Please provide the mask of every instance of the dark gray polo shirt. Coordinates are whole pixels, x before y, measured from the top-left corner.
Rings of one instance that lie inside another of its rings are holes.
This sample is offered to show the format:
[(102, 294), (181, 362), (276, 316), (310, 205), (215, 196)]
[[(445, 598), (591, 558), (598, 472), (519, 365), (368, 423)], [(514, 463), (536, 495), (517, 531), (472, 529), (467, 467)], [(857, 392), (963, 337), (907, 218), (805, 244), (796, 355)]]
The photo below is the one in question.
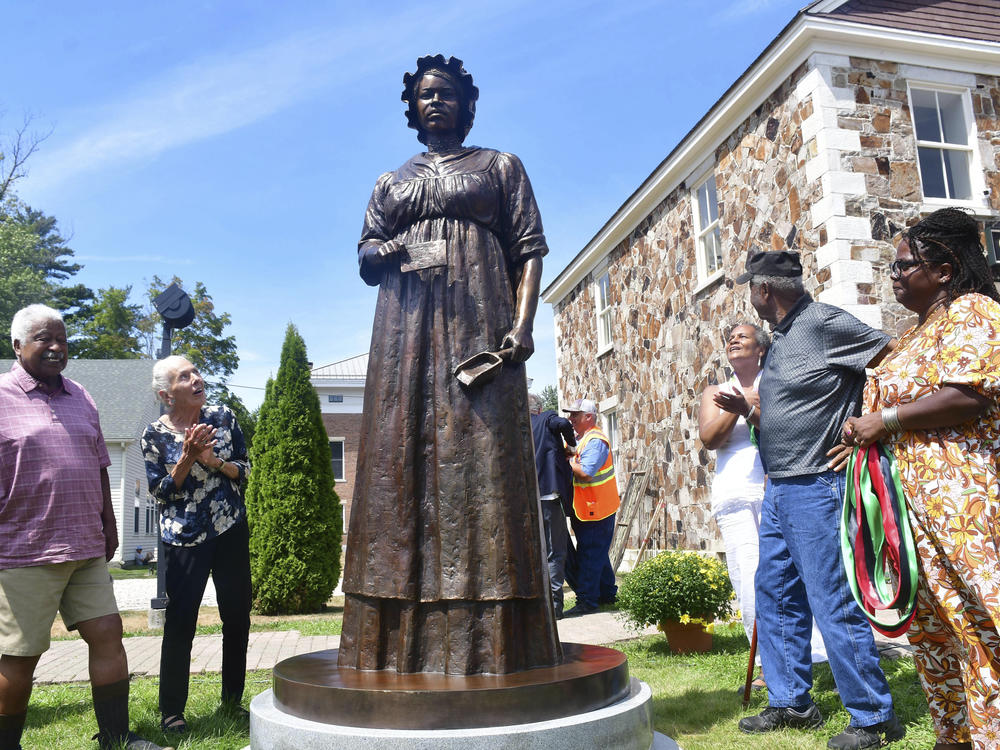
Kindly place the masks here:
[(808, 294), (803, 296), (773, 330), (772, 343), (765, 361), (759, 389), (761, 420), (759, 446), (762, 461), (769, 477), (779, 478), (822, 473), (828, 469), (829, 458), (824, 454), (840, 440), (841, 429), (847, 418), (859, 414), (866, 367), (890, 340), (890, 336), (868, 326), (840, 308), (815, 301)]

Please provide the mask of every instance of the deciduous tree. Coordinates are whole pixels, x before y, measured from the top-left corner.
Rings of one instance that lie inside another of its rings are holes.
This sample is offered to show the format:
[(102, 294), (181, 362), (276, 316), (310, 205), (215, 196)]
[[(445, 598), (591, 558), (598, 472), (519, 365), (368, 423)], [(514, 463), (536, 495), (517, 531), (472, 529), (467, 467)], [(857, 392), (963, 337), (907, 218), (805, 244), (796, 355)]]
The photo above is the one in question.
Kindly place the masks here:
[(113, 286), (98, 291), (97, 300), (74, 316), (70, 328), (73, 337), (71, 352), (75, 358), (88, 359), (135, 359), (143, 356), (143, 347), (138, 337), (139, 331), (138, 326), (143, 314), (141, 305), (128, 303), (131, 287), (118, 288)]
[[(172, 332), (172, 352), (185, 357), (196, 366), (205, 378), (210, 400), (216, 400), (226, 388), (226, 384), (239, 365), (236, 340), (234, 336), (225, 334), (225, 328), (231, 324), (231, 316), (227, 313), (217, 313), (213, 299), (201, 281), (195, 283), (193, 290), (185, 288), (195, 309), (195, 318), (188, 327)], [(184, 288), (182, 280), (178, 277), (166, 282), (155, 275), (149, 285), (148, 294), (150, 302), (149, 313), (140, 325), (148, 356), (155, 358), (158, 354), (162, 321), (152, 308), (151, 301), (173, 282)]]

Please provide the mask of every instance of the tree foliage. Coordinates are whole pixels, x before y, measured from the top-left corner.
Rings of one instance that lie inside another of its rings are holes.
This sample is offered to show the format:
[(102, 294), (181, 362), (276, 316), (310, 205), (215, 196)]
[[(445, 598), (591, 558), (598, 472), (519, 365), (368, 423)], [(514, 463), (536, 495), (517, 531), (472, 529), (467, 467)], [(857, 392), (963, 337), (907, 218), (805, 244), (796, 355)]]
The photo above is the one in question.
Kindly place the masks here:
[(0, 204), (8, 199), (13, 193), (12, 187), (16, 182), (27, 174), (26, 163), (31, 156), (37, 149), (40, 143), (45, 140), (51, 132), (41, 133), (31, 130), (32, 119), (31, 115), (26, 115), (23, 120), (22, 125), (11, 132), (4, 135), (0, 144)]
[(541, 390), (540, 397), (542, 400), (542, 406), (543, 410), (551, 410), (559, 412), (558, 393), (555, 387), (551, 385), (547, 385)]
[[(8, 333), (14, 312), (29, 304), (42, 303), (55, 307), (67, 315), (67, 324), (72, 329), (72, 317), (93, 299), (93, 293), (82, 284), (70, 285), (65, 284), (81, 267), (71, 261), (73, 252), (59, 233), (56, 220), (10, 199), (0, 208), (0, 332)], [(10, 358), (14, 354), (7, 335), (0, 337), (0, 357)]]
[(136, 359), (143, 356), (143, 348), (138, 336), (142, 312), (141, 305), (128, 303), (131, 287), (112, 287), (99, 290), (96, 301), (73, 317), (69, 327), (73, 337), (72, 352), (74, 357), (82, 359)]
[(329, 444), (322, 421), (319, 400), (311, 384), (305, 343), (294, 326), (288, 326), (276, 378), (268, 381), (265, 397), (260, 409), (251, 454), (252, 471), (246, 494), (251, 537), (251, 564), (256, 610), (264, 614), (318, 612), (330, 597), (339, 579), (342, 523), (341, 503), (335, 492)]
[(226, 387), (215, 400), (231, 409), (235, 415), (243, 433), (248, 450), (252, 446), (258, 417), (258, 410), (250, 412), (239, 396)]
[[(195, 311), (195, 318), (188, 327), (172, 331), (172, 353), (183, 356), (195, 365), (206, 379), (207, 390), (210, 399), (217, 400), (226, 389), (228, 380), (239, 365), (236, 340), (233, 335), (224, 335), (225, 328), (231, 324), (231, 316), (227, 313), (218, 314), (211, 296), (201, 281), (195, 283), (194, 290), (186, 289)], [(175, 275), (171, 281), (165, 281), (154, 275), (148, 287), (149, 310), (140, 327), (147, 355), (151, 357), (158, 356), (162, 320), (152, 307), (152, 300), (172, 283), (176, 283), (183, 288), (183, 281)]]

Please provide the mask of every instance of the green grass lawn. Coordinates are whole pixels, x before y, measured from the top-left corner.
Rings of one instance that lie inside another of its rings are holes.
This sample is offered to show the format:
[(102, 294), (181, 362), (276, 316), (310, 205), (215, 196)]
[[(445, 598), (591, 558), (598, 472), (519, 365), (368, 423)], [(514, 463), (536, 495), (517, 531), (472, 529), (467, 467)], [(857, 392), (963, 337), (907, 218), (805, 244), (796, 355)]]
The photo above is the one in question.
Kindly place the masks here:
[[(816, 666), (813, 696), (827, 720), (825, 727), (814, 731), (787, 730), (756, 737), (741, 734), (736, 727), (739, 718), (759, 712), (766, 704), (766, 693), (756, 692), (747, 711), (741, 710), (741, 693), (749, 652), (740, 624), (717, 627), (712, 653), (700, 655), (673, 655), (660, 634), (613, 645), (628, 654), (630, 673), (652, 686), (654, 728), (678, 741), (684, 750), (808, 750), (825, 748), (829, 737), (842, 731), (849, 718), (837, 695), (828, 665)], [(36, 686), (32, 698), (24, 744), (25, 748), (49, 748), (53, 750), (92, 750), (97, 746), (88, 739), (97, 731), (87, 684)], [(191, 695), (186, 714), (192, 731), (176, 745), (179, 750), (238, 750), (249, 744), (248, 727), (215, 715), (221, 684), (218, 674), (191, 676)], [(907, 726), (907, 738), (890, 746), (896, 750), (932, 748), (934, 740), (924, 699), (910, 658), (882, 660), (901, 721)], [(158, 729), (156, 678), (136, 678), (132, 684), (131, 708), (134, 728), (150, 739), (165, 744), (167, 739)], [(248, 673), (246, 701), (270, 687), (270, 671)], [(339, 626), (339, 615), (313, 616), (317, 628), (328, 627), (324, 622), (335, 617)], [(301, 622), (282, 626), (278, 617), (272, 629), (303, 629)]]
[(147, 568), (125, 568), (109, 565), (108, 569), (109, 573), (113, 579), (155, 578), (155, 572)]
[[(741, 717), (756, 714), (767, 705), (766, 691), (754, 692), (749, 710), (742, 711), (741, 702), (749, 651), (741, 625), (735, 624), (717, 628), (712, 653), (700, 655), (673, 655), (662, 635), (650, 636), (614, 646), (627, 653), (631, 673), (649, 684), (653, 693), (653, 717), (656, 730), (674, 738), (684, 750), (758, 749), (763, 750), (797, 750), (826, 748), (827, 740), (848, 725), (849, 717), (834, 689), (832, 674), (826, 663), (815, 667), (813, 696), (827, 723), (817, 731), (785, 730), (761, 736), (745, 735), (738, 731), (737, 722)], [(907, 738), (890, 746), (899, 750), (932, 748), (934, 739), (924, 697), (911, 658), (882, 660), (899, 718), (907, 726)]]

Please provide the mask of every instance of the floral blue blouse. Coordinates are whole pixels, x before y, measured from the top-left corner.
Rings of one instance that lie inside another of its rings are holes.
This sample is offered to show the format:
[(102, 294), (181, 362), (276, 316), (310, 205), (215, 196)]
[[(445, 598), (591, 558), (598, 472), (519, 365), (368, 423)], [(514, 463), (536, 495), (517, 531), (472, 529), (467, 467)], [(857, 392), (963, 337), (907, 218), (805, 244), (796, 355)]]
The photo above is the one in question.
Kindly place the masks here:
[(158, 419), (146, 428), (141, 439), (149, 489), (160, 505), (160, 527), (164, 543), (176, 546), (195, 546), (221, 534), (246, 517), (244, 491), (250, 468), (245, 439), (232, 411), (224, 406), (203, 406), (199, 422), (212, 425), (217, 429), (214, 455), (238, 467), (239, 477), (232, 481), (222, 473), (209, 469), (196, 462), (181, 486), (177, 487), (170, 473), (181, 457), (184, 434), (173, 431)]

